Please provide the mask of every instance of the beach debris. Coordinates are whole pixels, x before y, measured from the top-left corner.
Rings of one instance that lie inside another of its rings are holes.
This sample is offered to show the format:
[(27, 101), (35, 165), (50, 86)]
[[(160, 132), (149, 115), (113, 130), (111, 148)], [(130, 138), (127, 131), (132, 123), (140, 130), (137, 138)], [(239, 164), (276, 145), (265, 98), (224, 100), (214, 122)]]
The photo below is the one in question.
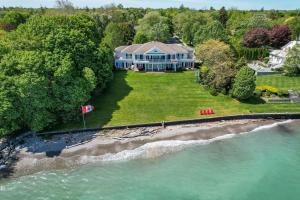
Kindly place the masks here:
[(143, 136), (152, 136), (157, 133), (158, 133), (161, 128), (139, 128), (135, 129), (130, 129), (126, 130), (129, 131), (129, 132), (122, 135), (123, 136), (113, 137), (113, 139), (121, 140), (125, 139), (129, 139)]

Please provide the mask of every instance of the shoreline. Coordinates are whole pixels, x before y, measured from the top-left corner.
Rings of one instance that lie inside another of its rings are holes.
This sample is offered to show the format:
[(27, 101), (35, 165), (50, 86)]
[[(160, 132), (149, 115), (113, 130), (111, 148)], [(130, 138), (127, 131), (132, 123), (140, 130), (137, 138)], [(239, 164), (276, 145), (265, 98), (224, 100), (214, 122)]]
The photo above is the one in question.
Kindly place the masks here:
[[(233, 121), (226, 121), (187, 125), (179, 125), (163, 127), (131, 128), (133, 129), (103, 131), (97, 132), (57, 135), (50, 138), (43, 138), (35, 136), (28, 136), (21, 139), (23, 143), (16, 146), (15, 160), (9, 169), (0, 170), (0, 178), (13, 178), (21, 176), (33, 174), (42, 171), (46, 171), (73, 168), (82, 165), (95, 162), (105, 161), (128, 160), (143, 157), (135, 151), (141, 149), (147, 158), (156, 157), (175, 150), (175, 148), (170, 148), (173, 145), (177, 145), (175, 142), (208, 141), (228, 136), (237, 135), (252, 131), (258, 127), (271, 125), (275, 123), (280, 123), (287, 120), (235, 120)], [(164, 142), (168, 144), (159, 144), (162, 145), (168, 145), (169, 149), (165, 146), (165, 151), (154, 151), (154, 143)], [(145, 145), (150, 145), (153, 144), (152, 150), (145, 150)]]

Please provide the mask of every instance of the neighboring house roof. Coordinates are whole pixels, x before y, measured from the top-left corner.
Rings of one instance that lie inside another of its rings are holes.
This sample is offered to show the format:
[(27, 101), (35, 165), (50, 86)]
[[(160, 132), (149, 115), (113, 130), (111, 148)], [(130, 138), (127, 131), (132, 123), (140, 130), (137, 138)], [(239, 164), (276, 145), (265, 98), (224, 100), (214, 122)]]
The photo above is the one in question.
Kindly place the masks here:
[(152, 41), (154, 42), (150, 42), (143, 44), (135, 44), (128, 46), (125, 47), (123, 46), (116, 48), (115, 51), (118, 51), (124, 53), (141, 53), (143, 54), (151, 51), (155, 49), (158, 49), (160, 53), (170, 54), (183, 53), (188, 53), (192, 51), (193, 51), (193, 49), (189, 47), (184, 46), (180, 44), (167, 44), (160, 42)]

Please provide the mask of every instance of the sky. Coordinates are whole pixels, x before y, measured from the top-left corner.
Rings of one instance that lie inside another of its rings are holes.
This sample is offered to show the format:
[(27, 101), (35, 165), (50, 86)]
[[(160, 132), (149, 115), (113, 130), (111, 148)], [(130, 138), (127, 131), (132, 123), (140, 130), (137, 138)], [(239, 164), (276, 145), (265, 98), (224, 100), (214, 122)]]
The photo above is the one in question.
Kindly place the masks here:
[[(262, 7), (265, 9), (282, 9), (280, 10), (289, 9), (300, 9), (300, 0), (237, 0), (68, 0), (73, 3), (75, 7), (85, 7), (87, 6), (91, 8), (104, 6), (112, 3), (117, 4), (121, 3), (124, 7), (146, 7), (157, 8), (178, 7), (182, 4), (187, 7), (198, 9), (210, 8), (211, 6), (217, 9), (223, 6), (227, 8), (250, 9), (261, 9)], [(0, 0), (0, 6), (11, 7), (30, 7), (37, 8), (42, 6), (45, 7), (55, 7), (56, 0)]]

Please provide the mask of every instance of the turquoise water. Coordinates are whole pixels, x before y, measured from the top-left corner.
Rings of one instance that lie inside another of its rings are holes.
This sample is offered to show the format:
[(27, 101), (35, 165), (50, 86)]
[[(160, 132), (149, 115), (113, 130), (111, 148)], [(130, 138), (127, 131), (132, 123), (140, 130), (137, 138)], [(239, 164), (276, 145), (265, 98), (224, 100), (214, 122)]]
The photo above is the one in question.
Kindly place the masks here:
[(73, 199), (92, 200), (97, 199), (118, 200), (152, 199), (217, 200), (300, 200), (300, 126), (292, 123), (282, 125), (269, 129), (265, 129), (227, 139), (221, 140), (205, 145), (195, 145), (176, 152), (166, 154), (156, 158), (107, 163), (96, 163), (69, 170), (43, 172), (32, 175), (0, 182), (0, 199), (4, 200), (67, 199)]

